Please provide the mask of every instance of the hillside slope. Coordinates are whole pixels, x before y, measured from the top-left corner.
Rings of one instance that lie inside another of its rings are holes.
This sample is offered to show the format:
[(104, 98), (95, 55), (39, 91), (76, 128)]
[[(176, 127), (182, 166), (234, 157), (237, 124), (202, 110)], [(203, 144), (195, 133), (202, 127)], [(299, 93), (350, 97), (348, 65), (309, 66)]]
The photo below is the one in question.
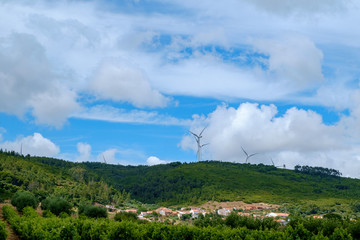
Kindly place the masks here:
[[(1, 149), (0, 154), (0, 200), (9, 199), (15, 191), (22, 190), (31, 191), (41, 200), (51, 195), (64, 197), (72, 202), (77, 203), (84, 201), (96, 202), (105, 204), (110, 203), (115, 203), (120, 204), (129, 198), (128, 194), (117, 190), (113, 188), (99, 177), (95, 173), (91, 174), (79, 164), (64, 161), (55, 159), (34, 157), (26, 156), (22, 156), (14, 152), (3, 152)], [(52, 162), (61, 163), (59, 166), (48, 164)], [(60, 166), (66, 164), (66, 167)], [(41, 163), (46, 162), (47, 164)]]
[(164, 165), (148, 166), (128, 166), (108, 165), (97, 163), (83, 163), (87, 168), (103, 176), (105, 181), (109, 182), (116, 188), (120, 188), (130, 192), (132, 197), (143, 202), (175, 204), (184, 203), (198, 203), (209, 200), (226, 201), (239, 200), (252, 202), (256, 201), (275, 202), (279, 203), (332, 198), (342, 200), (354, 200), (360, 198), (360, 180), (330, 176), (316, 176), (285, 169), (278, 169), (272, 166), (228, 163), (228, 162), (205, 161), (197, 163), (173, 163)]
[[(2, 194), (13, 192), (20, 187), (30, 189), (35, 186), (34, 190), (38, 195), (45, 194), (41, 192), (66, 194), (70, 197), (91, 199), (100, 202), (107, 202), (128, 197), (126, 193), (120, 194), (124, 190), (132, 195), (131, 197), (142, 202), (170, 205), (187, 204), (196, 204), (211, 200), (222, 201), (235, 201), (279, 203), (306, 201), (319, 201), (331, 198), (333, 202), (346, 202), (357, 201), (360, 197), (360, 180), (340, 177), (315, 174), (308, 174), (285, 169), (279, 169), (272, 166), (263, 165), (239, 164), (226, 162), (206, 161), (195, 163), (174, 163), (151, 166), (127, 166), (106, 164), (97, 162), (75, 163), (51, 158), (29, 157), (18, 157), (6, 155), (8, 159), (4, 161), (4, 156), (0, 154), (0, 182), (5, 190)], [(118, 197), (112, 197), (115, 192)]]

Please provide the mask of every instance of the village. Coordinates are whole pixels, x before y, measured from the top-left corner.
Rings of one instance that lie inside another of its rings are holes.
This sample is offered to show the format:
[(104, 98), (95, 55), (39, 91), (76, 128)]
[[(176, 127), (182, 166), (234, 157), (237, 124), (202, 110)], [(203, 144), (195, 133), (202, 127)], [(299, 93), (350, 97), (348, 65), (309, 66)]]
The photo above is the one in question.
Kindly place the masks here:
[(152, 222), (157, 221), (161, 222), (170, 221), (175, 223), (192, 219), (196, 219), (207, 214), (216, 214), (220, 216), (224, 219), (232, 213), (235, 213), (240, 216), (259, 218), (269, 217), (273, 218), (282, 225), (286, 225), (289, 220), (289, 213), (287, 213), (280, 211), (280, 205), (273, 205), (264, 203), (248, 204), (241, 202), (227, 202), (223, 203), (215, 202), (209, 202), (197, 207), (188, 206), (190, 207), (159, 207), (153, 210), (143, 211), (136, 208), (118, 209), (111, 205), (106, 205), (106, 208), (109, 210), (110, 216), (122, 212), (131, 213), (136, 214), (138, 219)]

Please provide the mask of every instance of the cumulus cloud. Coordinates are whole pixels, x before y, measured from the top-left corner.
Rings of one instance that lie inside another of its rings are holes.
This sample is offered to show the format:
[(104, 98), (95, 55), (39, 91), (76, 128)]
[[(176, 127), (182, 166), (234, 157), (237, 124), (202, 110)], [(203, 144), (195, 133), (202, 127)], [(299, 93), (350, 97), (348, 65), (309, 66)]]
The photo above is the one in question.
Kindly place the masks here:
[(76, 161), (80, 161), (82, 162), (89, 161), (91, 156), (91, 145), (86, 143), (79, 142), (78, 144), (77, 142), (77, 150), (79, 154), (79, 155), (76, 159)]
[(149, 156), (151, 157), (148, 157), (146, 161), (148, 165), (152, 166), (153, 165), (166, 164), (170, 162), (162, 160), (161, 160), (157, 157), (153, 156)]
[(34, 97), (30, 102), (33, 109), (33, 114), (36, 118), (36, 122), (40, 124), (53, 125), (59, 128), (62, 126), (71, 113), (72, 113), (81, 107), (79, 105), (76, 101), (77, 96), (75, 92), (69, 90), (63, 87), (59, 87), (54, 89), (48, 90), (47, 92), (41, 93)]
[(31, 154), (29, 155), (40, 156), (53, 157), (57, 155), (60, 151), (60, 148), (54, 143), (50, 140), (44, 137), (39, 133), (35, 133), (31, 136), (30, 136), (19, 138), (14, 141), (7, 141), (0, 143), (0, 148), (10, 151), (20, 152), (22, 147), (22, 152), (24, 155)]
[[(203, 119), (194, 120), (192, 131), (199, 132), (203, 128), (198, 124), (205, 124), (208, 126), (204, 132), (202, 140), (205, 143), (209, 141), (210, 145), (203, 149), (210, 158), (225, 161), (245, 162), (245, 156), (242, 147), (249, 153), (259, 153), (250, 160), (257, 163), (271, 164), (270, 158), (273, 158), (277, 165), (285, 164), (289, 167), (293, 167), (297, 164), (306, 164), (322, 166), (339, 167), (340, 170), (349, 173), (351, 169), (344, 169), (344, 165), (340, 163), (345, 160), (337, 157), (346, 155), (345, 152), (354, 153), (355, 146), (346, 144), (347, 138), (344, 133), (344, 128), (341, 124), (331, 125), (324, 124), (320, 115), (310, 110), (305, 110), (294, 108), (290, 108), (283, 114), (279, 115), (277, 109), (274, 105), (261, 105), (250, 103), (243, 103), (238, 108), (228, 107), (226, 105), (220, 106), (213, 112)], [(180, 146), (184, 149), (191, 149), (196, 150), (196, 144), (192, 136), (188, 135), (183, 137)], [(353, 156), (347, 155), (348, 159), (356, 159), (358, 155)], [(359, 161), (357, 159), (354, 164)]]
[(25, 34), (17, 34), (13, 33), (8, 37), (0, 40), (0, 82), (2, 87), (0, 89), (0, 111), (17, 115), (21, 117), (27, 110), (32, 109), (32, 113), (36, 119), (38, 123), (53, 125), (60, 127), (65, 121), (69, 114), (79, 106), (76, 100), (76, 94), (62, 85), (56, 80), (56, 76), (52, 71), (52, 67), (45, 54), (45, 50), (33, 35)]
[(287, 84), (293, 85), (299, 89), (310, 86), (316, 86), (316, 84), (322, 82), (324, 79), (322, 72), (322, 65), (323, 53), (316, 47), (314, 43), (304, 36), (290, 35), (281, 40), (256, 40), (254, 46), (262, 52), (268, 55), (270, 57), (266, 62), (267, 67), (270, 74), (274, 73), (279, 80), (285, 82), (283, 88)]
[(168, 99), (162, 95), (156, 90), (152, 89), (149, 82), (141, 71), (133, 67), (126, 65), (119, 65), (111, 63), (104, 63), (97, 72), (91, 84), (91, 88), (100, 98), (109, 99), (116, 101), (123, 101), (128, 102), (137, 107), (162, 107), (166, 106)]

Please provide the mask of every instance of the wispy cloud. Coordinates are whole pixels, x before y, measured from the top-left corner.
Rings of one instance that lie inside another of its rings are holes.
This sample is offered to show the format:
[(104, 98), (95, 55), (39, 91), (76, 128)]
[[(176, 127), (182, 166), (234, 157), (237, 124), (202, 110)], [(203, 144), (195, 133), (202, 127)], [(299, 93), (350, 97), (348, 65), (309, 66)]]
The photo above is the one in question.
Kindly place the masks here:
[(72, 117), (76, 118), (94, 120), (106, 121), (110, 122), (129, 123), (155, 124), (162, 125), (190, 126), (191, 120), (184, 119), (180, 119), (173, 117), (165, 115), (160, 114), (154, 111), (132, 110), (121, 109), (110, 106), (102, 105), (97, 105), (92, 107), (84, 109), (80, 112), (73, 114)]

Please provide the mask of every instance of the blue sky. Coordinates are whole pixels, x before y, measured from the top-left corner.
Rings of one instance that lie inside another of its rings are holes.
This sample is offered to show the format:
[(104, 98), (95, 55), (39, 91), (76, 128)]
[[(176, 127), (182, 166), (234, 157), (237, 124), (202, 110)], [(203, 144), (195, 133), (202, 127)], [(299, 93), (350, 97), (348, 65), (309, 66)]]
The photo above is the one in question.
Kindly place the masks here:
[(196, 161), (196, 142), (188, 131), (199, 132), (205, 127), (203, 143), (211, 143), (203, 148), (203, 158), (244, 163), (245, 157), (241, 147), (251, 153), (258, 153), (250, 162), (271, 164), (271, 158), (278, 165), (286, 164), (289, 169), (298, 164), (336, 168), (346, 176), (357, 177), (360, 164), (360, 87), (359, 83), (360, 63), (359, 26), (360, 4), (355, 1), (319, 0), (290, 1), (278, 0), (170, 1), (163, 0), (83, 1), (1, 1), (0, 9), (0, 148), (19, 151), (21, 145), (25, 154), (55, 157), (73, 161), (106, 161), (113, 164), (155, 164), (176, 161), (188, 162)]

